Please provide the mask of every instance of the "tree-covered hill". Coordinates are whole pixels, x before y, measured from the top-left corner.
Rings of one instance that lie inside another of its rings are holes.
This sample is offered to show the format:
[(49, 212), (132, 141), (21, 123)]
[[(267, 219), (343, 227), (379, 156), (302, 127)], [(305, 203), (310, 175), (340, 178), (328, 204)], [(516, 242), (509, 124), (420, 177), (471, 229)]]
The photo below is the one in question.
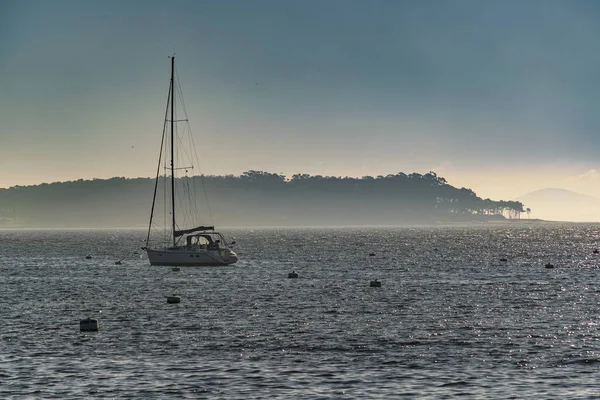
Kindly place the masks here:
[[(359, 178), (296, 174), (289, 178), (280, 174), (257, 171), (248, 171), (238, 176), (212, 176), (181, 178), (176, 184), (195, 188), (201, 200), (207, 195), (210, 208), (206, 222), (224, 226), (266, 226), (381, 225), (420, 224), (512, 218), (519, 218), (524, 209), (522, 203), (514, 201), (496, 201), (480, 198), (470, 189), (453, 187), (443, 178), (432, 172), (423, 175), (415, 173)], [(154, 178), (112, 178), (51, 183), (32, 186), (17, 186), (0, 190), (0, 226), (45, 227), (142, 227), (148, 222), (154, 187)]]

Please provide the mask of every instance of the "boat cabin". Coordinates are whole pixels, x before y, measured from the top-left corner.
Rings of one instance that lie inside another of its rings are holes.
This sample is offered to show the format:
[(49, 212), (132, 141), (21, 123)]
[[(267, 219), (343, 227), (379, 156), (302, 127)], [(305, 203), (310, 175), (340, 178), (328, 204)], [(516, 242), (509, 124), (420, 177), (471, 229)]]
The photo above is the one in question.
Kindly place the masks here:
[(213, 250), (217, 250), (220, 248), (220, 244), (225, 244), (225, 240), (221, 234), (217, 232), (204, 233), (191, 234), (186, 236), (186, 247), (201, 247), (202, 249)]

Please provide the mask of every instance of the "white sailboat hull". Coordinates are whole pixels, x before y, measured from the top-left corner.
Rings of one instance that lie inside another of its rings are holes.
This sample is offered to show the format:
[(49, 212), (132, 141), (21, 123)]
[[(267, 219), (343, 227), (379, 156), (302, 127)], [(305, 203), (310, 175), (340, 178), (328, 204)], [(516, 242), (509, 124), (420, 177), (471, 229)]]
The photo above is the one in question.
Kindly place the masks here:
[(146, 249), (149, 260), (151, 265), (180, 266), (221, 266), (235, 263), (238, 259), (236, 253), (227, 248), (215, 250), (205, 250), (198, 248), (185, 248), (180, 248)]

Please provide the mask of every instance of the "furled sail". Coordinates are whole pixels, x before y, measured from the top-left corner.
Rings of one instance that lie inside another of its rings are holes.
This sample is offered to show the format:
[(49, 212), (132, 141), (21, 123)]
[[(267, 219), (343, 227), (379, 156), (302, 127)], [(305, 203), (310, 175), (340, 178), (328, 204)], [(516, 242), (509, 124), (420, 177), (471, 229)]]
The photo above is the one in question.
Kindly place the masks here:
[(174, 235), (175, 237), (179, 237), (186, 234), (190, 234), (190, 233), (203, 231), (214, 230), (214, 226), (200, 226), (198, 227), (189, 229), (181, 230), (175, 230)]

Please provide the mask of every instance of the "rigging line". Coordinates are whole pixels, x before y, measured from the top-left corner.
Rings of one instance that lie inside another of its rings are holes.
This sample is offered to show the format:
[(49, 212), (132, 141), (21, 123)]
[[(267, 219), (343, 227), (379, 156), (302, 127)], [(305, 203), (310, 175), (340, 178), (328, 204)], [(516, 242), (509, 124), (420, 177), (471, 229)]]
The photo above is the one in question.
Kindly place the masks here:
[[(172, 168), (173, 174), (174, 174), (175, 184), (177, 188), (176, 193), (178, 194), (172, 199), (177, 205), (179, 220), (173, 222), (173, 236), (175, 230), (181, 229), (181, 226), (185, 227), (187, 219), (185, 205), (183, 200), (186, 196), (185, 189), (185, 184), (182, 177), (175, 173), (180, 170), (174, 166), (179, 164), (174, 161)], [(180, 160), (180, 154), (182, 151), (182, 142), (179, 131), (179, 126), (175, 124), (173, 128), (174, 144), (174, 160)], [(177, 117), (177, 109), (174, 109), (173, 115), (174, 121)], [(180, 242), (181, 237), (175, 238), (175, 243)], [(178, 86), (178, 82), (174, 83)]]
[[(194, 138), (191, 132), (191, 128), (187, 112), (187, 108), (185, 102), (185, 96), (183, 96), (183, 91), (180, 84), (177, 67), (175, 67), (176, 82), (178, 86), (178, 91), (180, 103), (183, 110), (186, 121), (187, 135), (190, 139), (191, 145), (191, 150), (192, 154), (188, 154), (189, 159), (194, 162), (200, 167), (200, 164), (196, 150), (196, 146), (194, 140)], [(205, 197), (206, 202), (211, 223), (211, 225), (214, 225), (212, 218), (212, 214), (205, 189), (203, 185)], [(199, 220), (200, 215), (197, 202), (193, 202), (193, 205), (195, 214), (195, 218)], [(197, 193), (194, 179), (193, 183), (194, 195)]]
[[(191, 176), (192, 182), (191, 180), (192, 184), (191, 190), (192, 190), (195, 197), (197, 197), (196, 180), (197, 180), (195, 176), (192, 173), (192, 178)], [(194, 204), (194, 213), (196, 220), (198, 220), (200, 223), (200, 214), (198, 208), (198, 203)]]
[(176, 183), (178, 196), (176, 197), (178, 212), (178, 216), (180, 217), (178, 221), (183, 225), (180, 226), (186, 227), (186, 220), (185, 199), (186, 195), (185, 190), (185, 183), (182, 177), (178, 177)]
[[(177, 92), (179, 101), (183, 110), (184, 115), (184, 119), (177, 121), (183, 121), (187, 122), (186, 127), (188, 129), (185, 129), (181, 136), (187, 135), (190, 139), (192, 146), (192, 151), (195, 155), (195, 145), (193, 142), (193, 136), (191, 132), (191, 127), (189, 123), (189, 118), (187, 112), (187, 108), (185, 104), (185, 100), (179, 78), (178, 73), (177, 67), (175, 67), (175, 78), (176, 76), (175, 82), (177, 86)], [(192, 154), (185, 153), (191, 162), (196, 161), (196, 164), (199, 165), (197, 154), (194, 158)]]
[[(166, 125), (167, 127), (166, 119), (168, 111), (168, 99), (167, 104), (165, 112), (165, 121), (163, 125), (163, 131), (161, 141), (161, 145), (159, 153), (159, 157), (155, 182), (154, 188), (153, 199), (151, 210), (150, 220), (146, 242), (146, 247), (148, 247), (150, 236), (154, 211), (155, 204), (156, 200), (156, 196), (159, 178), (161, 162), (162, 160), (162, 153), (165, 139)], [(169, 93), (168, 98), (170, 97), (170, 93), (171, 89), (169, 89)]]
[[(204, 174), (200, 173), (199, 175), (203, 191), (204, 196), (207, 206), (207, 208), (211, 225), (214, 225), (214, 220), (208, 196), (204, 179)], [(188, 118), (187, 111), (184, 98), (182, 89), (180, 83), (177, 67), (175, 68), (176, 83), (178, 87), (178, 94), (180, 99), (180, 103), (184, 113), (186, 119)], [(191, 127), (189, 130), (189, 135), (192, 146), (191, 146), (194, 153), (196, 163), (199, 167), (200, 164), (199, 161), (198, 156), (195, 150), (196, 148), (193, 135), (191, 133)], [(198, 213), (197, 204), (195, 205), (196, 213)], [(191, 126), (190, 125), (188, 120), (187, 127)]]
[[(176, 130), (177, 134), (177, 139), (178, 145), (177, 147), (178, 157), (180, 152), (184, 155), (186, 159), (185, 161), (188, 161), (193, 164), (193, 162), (191, 155), (187, 153), (185, 146), (183, 144), (184, 141), (182, 135), (179, 134), (179, 130)], [(191, 166), (193, 169), (193, 165)]]
[[(198, 176), (202, 176), (202, 170), (200, 166), (200, 161), (199, 161), (197, 152), (195, 151), (196, 147), (193, 135), (192, 135), (190, 131), (190, 141), (194, 150), (194, 155), (195, 161), (198, 166)], [(209, 217), (209, 225), (215, 225), (210, 217), (211, 214), (210, 209), (210, 205), (205, 194), (205, 203), (208, 211)], [(194, 194), (198, 194), (197, 185), (197, 179), (193, 179), (193, 186)], [(195, 204), (195, 210), (198, 220), (200, 216), (200, 212), (198, 208), (198, 204)]]
[(188, 200), (185, 205), (186, 215), (187, 220), (188, 218), (188, 222), (193, 216), (192, 209), (194, 201), (193, 195), (190, 190), (189, 178), (186, 174), (184, 184), (184, 189), (186, 196)]
[(209, 215), (209, 218), (211, 223), (210, 225), (214, 226), (214, 221), (212, 211), (210, 205), (208, 196), (204, 179), (204, 175), (203, 173), (200, 177), (201, 184), (206, 202)]
[(175, 147), (174, 143), (176, 126), (173, 121), (176, 119), (175, 108), (175, 93), (176, 89), (175, 84), (175, 78), (174, 74), (175, 68), (174, 55), (171, 59), (171, 78), (170, 83), (172, 88), (171, 93), (170, 123), (171, 133), (170, 137), (171, 147), (170, 161), (171, 173), (171, 177), (170, 181), (171, 185), (171, 233), (173, 246), (176, 246), (177, 238), (175, 234), (176, 230), (176, 224), (175, 183), (175, 174), (174, 170), (175, 158)]
[[(178, 158), (181, 152), (185, 156), (186, 160), (193, 164), (194, 161), (192, 155), (186, 151), (186, 146), (184, 146), (184, 136), (186, 136), (191, 137), (191, 131), (189, 128), (189, 121), (186, 125), (187, 129), (184, 128), (180, 134), (179, 126), (175, 126), (178, 148), (177, 146)], [(187, 113), (185, 116), (187, 122)], [(194, 151), (193, 147), (191, 151)]]
[[(209, 199), (204, 178), (204, 175), (201, 170), (198, 176), (199, 176), (207, 208), (210, 224), (214, 226), (214, 221)], [(192, 146), (192, 149), (194, 149), (194, 154), (196, 161), (197, 165), (200, 166), (200, 164), (197, 153), (195, 151), (196, 146), (195, 145), (194, 137), (190, 133), (190, 138)]]
[[(165, 174), (163, 176), (163, 225), (164, 229), (162, 233), (162, 239), (166, 248), (171, 244), (170, 233), (171, 225), (169, 220), (170, 214), (169, 206), (170, 204), (168, 189), (169, 183), (169, 171), (165, 170)], [(168, 163), (171, 145), (169, 140), (168, 144), (165, 148), (164, 161), (163, 161), (165, 168), (169, 168)]]
[[(199, 178), (194, 180), (194, 193), (198, 193), (196, 184), (199, 179), (201, 186), (205, 204), (209, 219), (209, 225), (214, 225), (210, 203), (207, 190), (206, 189), (204, 179), (204, 174), (200, 168), (200, 164), (197, 153), (193, 153), (195, 158), (198, 166), (198, 174), (197, 177)], [(190, 134), (192, 145), (195, 149), (194, 137)], [(196, 204), (196, 213), (199, 214), (198, 206)]]
[[(168, 175), (166, 172), (163, 176), (163, 227), (167, 228), (167, 219), (168, 213), (167, 209), (168, 205), (167, 195)], [(168, 230), (164, 229), (162, 233), (162, 240), (166, 247), (169, 245), (169, 239)], [(165, 155), (164, 159), (166, 164), (168, 150), (169, 149), (165, 148)]]
[(175, 71), (176, 81), (178, 88), (177, 87), (180, 102), (185, 116), (187, 121), (188, 116), (187, 113), (187, 109), (185, 105), (185, 102), (179, 78), (178, 73), (177, 67), (175, 67)]
[[(174, 183), (176, 195), (173, 199), (175, 204), (173, 205), (178, 211), (178, 220), (173, 223), (173, 230), (179, 229), (180, 226), (185, 226), (186, 220), (186, 214), (184, 205), (181, 198), (185, 198), (185, 188), (182, 179), (178, 174), (179, 170), (174, 166), (179, 163), (174, 161), (174, 164), (172, 168), (174, 179)], [(181, 141), (179, 135), (177, 126), (175, 126), (173, 134), (174, 136), (174, 148), (173, 152), (174, 156), (174, 160), (179, 160), (179, 156), (181, 148)], [(179, 236), (175, 241), (176, 242), (180, 240)]]

